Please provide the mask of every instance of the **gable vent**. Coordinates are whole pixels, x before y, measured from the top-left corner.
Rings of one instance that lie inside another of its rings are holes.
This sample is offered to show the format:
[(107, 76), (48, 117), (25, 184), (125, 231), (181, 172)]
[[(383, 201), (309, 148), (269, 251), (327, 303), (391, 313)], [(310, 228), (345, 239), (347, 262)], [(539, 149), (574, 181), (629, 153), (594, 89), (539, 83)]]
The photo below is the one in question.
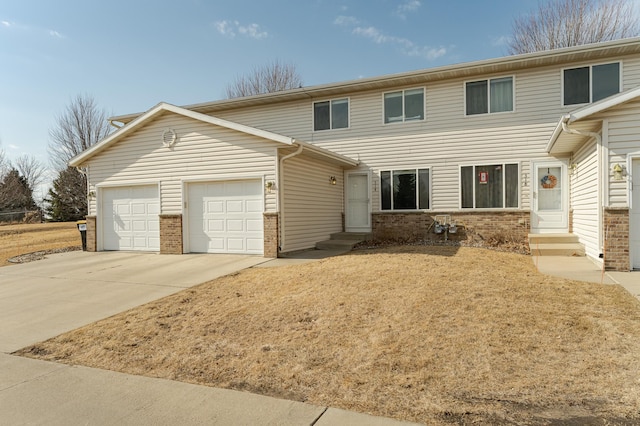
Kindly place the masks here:
[(172, 129), (166, 129), (162, 134), (162, 140), (163, 146), (167, 147), (171, 147), (175, 144), (177, 140), (177, 136), (176, 132)]

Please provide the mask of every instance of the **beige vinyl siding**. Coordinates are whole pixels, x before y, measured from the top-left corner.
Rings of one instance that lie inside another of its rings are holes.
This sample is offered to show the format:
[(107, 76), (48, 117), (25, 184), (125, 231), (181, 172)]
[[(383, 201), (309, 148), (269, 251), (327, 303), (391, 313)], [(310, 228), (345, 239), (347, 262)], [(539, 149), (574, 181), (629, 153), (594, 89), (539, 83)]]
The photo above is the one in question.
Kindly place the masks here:
[(593, 138), (576, 152), (572, 161), (577, 167), (570, 176), (571, 194), (570, 206), (573, 211), (573, 232), (580, 237), (580, 242), (584, 244), (587, 255), (597, 259), (600, 252), (599, 228), (600, 216), (597, 193), (599, 189), (598, 174), (598, 150), (596, 142)]
[[(180, 214), (183, 210), (183, 182), (191, 180), (222, 180), (256, 178), (262, 178), (266, 181), (275, 181), (277, 148), (280, 144), (257, 137), (170, 113), (165, 114), (91, 159), (89, 163), (91, 187), (94, 191), (97, 185), (127, 185), (142, 182), (160, 182), (161, 212), (165, 214)], [(162, 146), (162, 134), (164, 130), (172, 128), (178, 136), (177, 143), (171, 148)], [(265, 211), (276, 211), (276, 194), (266, 194)], [(92, 202), (91, 214), (96, 214), (96, 203)]]
[[(520, 209), (530, 209), (530, 165), (532, 161), (550, 158), (544, 150), (560, 117), (576, 107), (562, 107), (561, 65), (521, 71), (510, 74), (492, 74), (397, 88), (425, 87), (426, 120), (406, 123), (382, 124), (382, 91), (370, 91), (350, 94), (350, 129), (312, 132), (312, 99), (268, 106), (227, 111), (215, 114), (224, 118), (307, 141), (347, 156), (360, 159), (362, 170), (373, 170), (372, 179), (379, 180), (378, 170), (402, 167), (430, 167), (432, 183), (432, 211), (454, 210), (459, 208), (459, 165), (503, 163), (519, 163), (521, 172)], [(464, 82), (480, 78), (490, 78), (510, 75), (514, 78), (515, 100), (513, 112), (464, 116)], [(634, 60), (623, 66), (625, 74), (640, 76), (640, 61)], [(372, 181), (372, 210), (379, 210), (379, 185)]]
[[(310, 158), (303, 154), (284, 160), (282, 173), (284, 177), (280, 190), (283, 191), (283, 209), (281, 209), (281, 241), (282, 245), (281, 250), (285, 252), (305, 249), (314, 247), (316, 242), (329, 239), (330, 234), (342, 231), (343, 193), (343, 172), (341, 168), (314, 158)], [(337, 181), (336, 185), (330, 185), (330, 176), (335, 176)]]
[[(628, 194), (628, 182), (627, 157), (632, 154), (636, 155), (640, 154), (640, 134), (637, 132), (640, 127), (640, 101), (635, 101), (620, 106), (605, 113), (607, 125), (607, 134), (609, 150), (607, 168), (607, 175), (604, 177), (608, 179), (609, 206), (614, 207), (629, 207)], [(613, 179), (613, 174), (612, 169), (616, 164), (620, 164), (624, 168), (625, 172), (623, 180), (617, 181)]]

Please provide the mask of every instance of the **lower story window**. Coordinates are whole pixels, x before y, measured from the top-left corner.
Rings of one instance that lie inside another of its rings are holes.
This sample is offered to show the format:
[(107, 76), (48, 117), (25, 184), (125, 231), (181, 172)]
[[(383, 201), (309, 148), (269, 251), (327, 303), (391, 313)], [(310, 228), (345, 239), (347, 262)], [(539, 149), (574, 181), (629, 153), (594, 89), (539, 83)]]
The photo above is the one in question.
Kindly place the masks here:
[(380, 175), (381, 179), (381, 210), (405, 210), (430, 209), (430, 174), (429, 169), (407, 169), (405, 170), (399, 170), (381, 171)]
[(518, 164), (494, 164), (492, 165), (468, 166), (461, 167), (460, 181), (461, 195), (461, 208), (518, 208), (518, 195), (519, 175)]

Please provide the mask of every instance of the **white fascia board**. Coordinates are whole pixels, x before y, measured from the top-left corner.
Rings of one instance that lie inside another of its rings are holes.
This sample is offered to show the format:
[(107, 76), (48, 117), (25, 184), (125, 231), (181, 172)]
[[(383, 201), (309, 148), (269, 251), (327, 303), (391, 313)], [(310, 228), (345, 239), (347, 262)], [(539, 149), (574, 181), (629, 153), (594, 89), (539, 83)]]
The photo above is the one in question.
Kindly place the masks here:
[(315, 146), (315, 145), (297, 140), (294, 140), (294, 144), (303, 146), (304, 150), (316, 153), (331, 160), (335, 161), (339, 163), (343, 166), (354, 167), (359, 165), (360, 161), (336, 153), (326, 149)]
[(558, 139), (563, 131), (563, 122), (565, 123), (569, 122), (571, 115), (569, 114), (564, 114), (561, 118), (554, 130), (550, 139), (545, 148), (545, 152), (550, 153)]
[(623, 92), (622, 92), (581, 108), (570, 113), (570, 119), (566, 122), (569, 124), (581, 120), (590, 116), (622, 104), (635, 99), (635, 98), (640, 97), (640, 86)]

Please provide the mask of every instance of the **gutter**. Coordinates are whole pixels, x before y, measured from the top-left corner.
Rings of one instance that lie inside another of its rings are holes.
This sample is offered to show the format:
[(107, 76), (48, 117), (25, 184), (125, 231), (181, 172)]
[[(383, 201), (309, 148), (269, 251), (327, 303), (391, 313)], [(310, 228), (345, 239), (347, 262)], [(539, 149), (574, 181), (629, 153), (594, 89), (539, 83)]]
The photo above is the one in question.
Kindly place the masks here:
[(304, 149), (304, 145), (292, 139), (292, 145), (297, 145), (298, 147), (296, 151), (287, 155), (283, 157), (279, 160), (278, 187), (278, 202), (280, 213), (280, 218), (279, 229), (280, 239), (278, 247), (280, 251), (285, 245), (285, 234), (284, 230), (285, 226), (284, 192), (284, 180), (283, 171), (284, 161), (300, 154), (301, 154)]
[(123, 124), (117, 125), (119, 124), (115, 124), (115, 120), (116, 121), (118, 120), (110, 119), (108, 121), (111, 126), (117, 129), (119, 129), (123, 127)]

